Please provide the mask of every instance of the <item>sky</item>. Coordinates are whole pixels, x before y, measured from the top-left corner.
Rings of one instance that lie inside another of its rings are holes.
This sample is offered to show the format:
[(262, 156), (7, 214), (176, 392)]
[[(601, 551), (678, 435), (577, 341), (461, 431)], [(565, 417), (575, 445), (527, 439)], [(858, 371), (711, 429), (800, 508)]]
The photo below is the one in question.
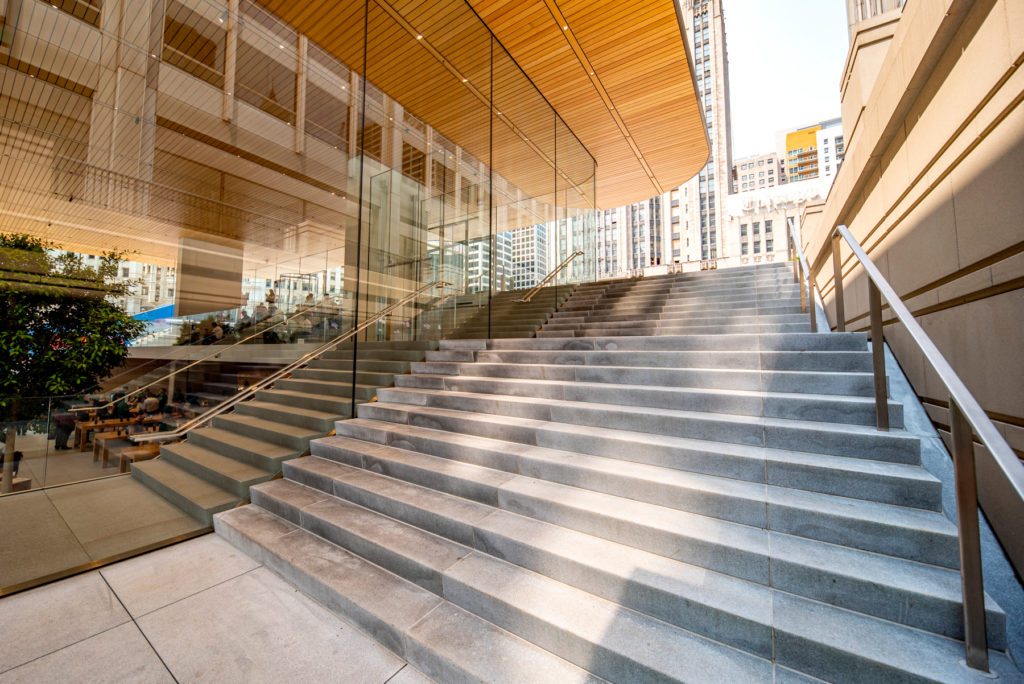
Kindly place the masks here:
[(798, 128), (840, 115), (839, 85), (848, 47), (847, 21), (844, 0), (724, 0), (725, 26), (729, 65), (733, 158), (774, 151), (776, 131)]

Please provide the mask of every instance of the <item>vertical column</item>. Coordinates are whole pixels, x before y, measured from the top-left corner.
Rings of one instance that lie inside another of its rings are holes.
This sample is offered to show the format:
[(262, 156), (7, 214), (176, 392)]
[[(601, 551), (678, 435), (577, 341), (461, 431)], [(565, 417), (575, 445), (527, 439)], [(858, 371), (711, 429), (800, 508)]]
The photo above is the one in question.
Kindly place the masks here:
[(89, 147), (87, 161), (94, 168), (87, 173), (85, 191), (91, 199), (132, 211), (140, 209), (136, 204), (144, 197), (143, 186), (128, 194), (113, 195), (115, 187), (124, 194), (123, 176), (148, 181), (152, 179), (153, 134), (143, 136), (143, 130), (154, 123), (155, 109), (155, 95), (147, 101), (147, 85), (154, 87), (151, 61), (153, 36), (152, 23), (155, 17), (163, 18), (151, 0), (116, 0), (104, 5), (101, 20), (102, 34), (98, 78), (91, 111)]
[(228, 0), (227, 21), (225, 40), (224, 85), (222, 99), (222, 120), (229, 122), (233, 121), (235, 108), (234, 97), (236, 75), (238, 28), (238, 14), (239, 4), (238, 0)]
[(294, 128), (294, 152), (298, 154), (304, 154), (306, 107), (306, 96), (308, 76), (308, 37), (301, 33), (298, 37), (297, 49), (295, 98), (294, 109), (296, 113), (296, 118)]

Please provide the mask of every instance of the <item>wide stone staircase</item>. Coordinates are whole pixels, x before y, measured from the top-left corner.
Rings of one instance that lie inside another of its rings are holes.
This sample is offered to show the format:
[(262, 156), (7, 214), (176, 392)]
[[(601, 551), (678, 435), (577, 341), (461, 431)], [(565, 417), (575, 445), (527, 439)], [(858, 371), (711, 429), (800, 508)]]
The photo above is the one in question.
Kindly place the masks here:
[(690, 274), (677, 274), (641, 279), (591, 283), (579, 286), (565, 304), (544, 326), (538, 337), (563, 336), (650, 335), (681, 334), (795, 332), (809, 331), (809, 319), (801, 310), (799, 294), (786, 263), (775, 266), (758, 266)]
[[(284, 463), (284, 478), (252, 487), (252, 504), (214, 516), (220, 534), (368, 633), (435, 681), (568, 682), (877, 682), (990, 681), (964, 665), (956, 527), (941, 511), (942, 484), (921, 465), (920, 439), (903, 430), (903, 406), (890, 401), (891, 432), (874, 429), (871, 359), (863, 333), (810, 334), (799, 320), (774, 321), (799, 305), (799, 294), (784, 268), (765, 267), (668, 278), (652, 292), (648, 281), (618, 284), (612, 315), (599, 285), (579, 289), (601, 293), (560, 338), (445, 341), (352, 418), (336, 423), (336, 436), (312, 441), (311, 456)], [(993, 670), (1005, 681), (1022, 681), (1006, 649), (1005, 613), (990, 598), (986, 612)], [(685, 316), (665, 334), (627, 335), (631, 324), (645, 327), (653, 309)], [(629, 311), (606, 334), (590, 332)]]
[[(190, 431), (186, 441), (163, 445), (158, 459), (132, 464), (132, 476), (203, 523), (210, 526), (213, 513), (234, 507), (249, 499), (249, 487), (279, 475), (283, 462), (309, 453), (309, 441), (330, 434), (337, 420), (351, 416), (353, 345), (346, 343), (274, 384), (272, 389), (257, 391), (253, 399), (238, 404), (232, 412), (215, 417), (211, 425)], [(423, 359), (426, 352), (437, 347), (437, 342), (360, 342), (355, 352), (358, 360), (355, 376), (356, 403), (373, 400), (379, 387), (393, 385), (396, 375), (408, 372), (412, 363)], [(214, 390), (203, 376), (203, 387)]]
[[(488, 337), (503, 338), (524, 338), (533, 337), (540, 328), (573, 292), (574, 285), (563, 285), (558, 287), (548, 287), (540, 289), (528, 302), (517, 301), (527, 293), (523, 290), (509, 291), (495, 293), (488, 304), (481, 305), (476, 313), (458, 326), (448, 337), (452, 339), (483, 339)], [(487, 325), (490, 317), (490, 333)]]

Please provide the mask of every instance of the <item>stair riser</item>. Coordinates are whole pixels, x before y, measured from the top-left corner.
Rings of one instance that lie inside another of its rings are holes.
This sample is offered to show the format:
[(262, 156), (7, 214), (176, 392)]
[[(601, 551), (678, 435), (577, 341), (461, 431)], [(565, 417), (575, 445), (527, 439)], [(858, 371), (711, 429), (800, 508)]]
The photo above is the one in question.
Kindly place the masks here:
[[(867, 336), (861, 333), (834, 333), (826, 335), (805, 333), (801, 334), (768, 334), (755, 337), (747, 335), (685, 335), (674, 337), (661, 337), (644, 340), (626, 337), (597, 337), (580, 340), (493, 340), (485, 343), (477, 341), (467, 342), (450, 340), (442, 341), (441, 350), (544, 351), (558, 350), (585, 351), (590, 350), (611, 351), (632, 349), (638, 351), (757, 351), (850, 351), (863, 352), (867, 350)], [(474, 357), (470, 356), (465, 360), (472, 361)]]
[[(401, 376), (398, 387), (436, 389), (506, 396), (533, 397), (558, 400), (627, 405), (752, 416), (762, 416), (847, 424), (874, 425), (876, 420), (874, 402), (836, 397), (816, 397), (812, 398), (719, 394), (707, 391), (691, 391), (678, 387), (666, 387), (649, 384), (642, 387), (578, 385), (574, 382), (517, 382), (513, 379), (496, 381), (486, 379), (449, 376), (440, 378)], [(889, 404), (890, 425), (897, 429), (903, 426), (902, 404)], [(698, 380), (693, 386), (710, 389), (709, 385)]]
[(351, 402), (347, 398), (334, 398), (311, 394), (283, 395), (264, 391), (256, 393), (255, 400), (273, 403), (281, 403), (288, 406), (332, 413), (339, 416), (349, 416)]
[[(746, 308), (738, 308), (726, 310), (709, 310), (705, 312), (684, 312), (674, 311), (666, 313), (660, 311), (657, 317), (660, 321), (675, 320), (686, 322), (705, 320), (741, 320), (751, 317), (763, 316), (774, 317), (781, 316), (792, 317), (797, 316), (806, 317), (806, 314), (800, 311), (799, 307), (788, 307), (782, 306), (768, 309)], [(583, 323), (589, 321), (597, 323), (632, 321), (637, 319), (637, 315), (630, 313), (608, 314), (591, 314), (587, 312), (575, 311), (577, 312), (558, 312), (549, 319), (548, 324), (563, 323)]]
[(230, 457), (260, 468), (273, 472), (280, 470), (281, 462), (287, 458), (292, 458), (299, 455), (302, 451), (296, 450), (293, 454), (280, 459), (269, 458), (260, 454), (251, 452), (229, 443), (208, 438), (202, 430), (194, 430), (189, 433), (188, 441), (192, 444), (215, 451), (222, 455)]
[(300, 455), (308, 450), (309, 440), (278, 432), (274, 430), (252, 426), (247, 424), (243, 426), (232, 422), (226, 417), (217, 417), (213, 419), (213, 426), (228, 431), (235, 431), (248, 437), (265, 441), (292, 449)]
[[(523, 435), (536, 441), (519, 443), (566, 450), (652, 465), (755, 482), (763, 482), (765, 474), (764, 459), (737, 455), (714, 449), (716, 445), (709, 443), (706, 449), (646, 444), (640, 445), (626, 437), (619, 439), (591, 435), (584, 439), (573, 433), (563, 432), (554, 427)], [(508, 453), (460, 443), (442, 433), (436, 438), (412, 437), (393, 433), (381, 427), (370, 427), (358, 421), (338, 421), (335, 434), (411, 450), (434, 454), (441, 457), (517, 473), (519, 453)], [(485, 437), (495, 436), (497, 430), (485, 423), (464, 424), (464, 434)]]
[[(332, 396), (342, 400), (347, 400), (351, 397), (352, 391), (351, 381), (332, 383), (325, 381), (306, 381), (302, 379), (291, 378), (280, 380), (274, 384), (275, 389), (297, 392), (306, 392), (311, 394)], [(357, 401), (368, 401), (376, 395), (376, 387), (357, 386), (355, 397)]]
[[(361, 346), (357, 350), (358, 360), (399, 361), (415, 361), (422, 360), (425, 351), (417, 350), (393, 350), (365, 349)], [(322, 358), (337, 360), (351, 360), (354, 351), (341, 349), (327, 352), (325, 352)]]
[(747, 325), (712, 325), (696, 326), (662, 325), (646, 323), (642, 327), (638, 324), (604, 325), (599, 326), (561, 327), (544, 328), (538, 334), (546, 337), (562, 335), (581, 337), (620, 335), (650, 336), (655, 335), (712, 334), (751, 334), (774, 333), (803, 333), (811, 331), (809, 324), (769, 324)]
[[(560, 407), (553, 410), (532, 404), (477, 400), (466, 397), (448, 397), (444, 395), (420, 395), (416, 399), (425, 401), (428, 396), (432, 405), (453, 410), (485, 413), (577, 425), (618, 429), (667, 436), (835, 455), (917, 465), (920, 461), (919, 443), (911, 438), (872, 432), (849, 433), (800, 425), (763, 425), (760, 421), (724, 420), (709, 416), (669, 417), (632, 412), (616, 411), (614, 407)], [(361, 404), (356, 414), (361, 417), (400, 423), (406, 423), (456, 432), (460, 432), (474, 423), (463, 417), (418, 414), (415, 404), (398, 406), (376, 404)], [(537, 427), (500, 424), (492, 427), (498, 433), (481, 435), (536, 445)], [(396, 396), (391, 394), (380, 401), (389, 401)]]
[(242, 402), (235, 407), (236, 412), (241, 415), (249, 415), (284, 424), (309, 429), (326, 435), (333, 427), (336, 417), (316, 417), (285, 411), (278, 411), (266, 406), (257, 406), (250, 402)]
[(797, 325), (809, 325), (807, 316), (800, 314), (795, 315), (725, 317), (673, 318), (657, 316), (651, 317), (640, 315), (619, 317), (619, 320), (599, 320), (592, 318), (574, 320), (562, 319), (554, 319), (544, 326), (544, 330), (548, 331), (560, 329), (597, 329), (607, 328), (612, 330), (624, 327), (631, 328), (679, 328), (683, 330), (682, 334), (686, 334), (689, 329), (706, 327), (723, 328), (734, 326), (740, 326), (744, 328), (756, 328), (760, 326)]
[[(411, 361), (383, 361), (360, 358), (356, 364), (359, 371), (375, 372), (392, 374), (408, 372)], [(343, 360), (339, 359), (322, 359), (316, 360), (316, 367), (322, 369), (344, 371), (351, 371), (352, 367), (351, 358)]]
[[(292, 372), (291, 379), (302, 380), (316, 380), (341, 384), (351, 384), (353, 374), (349, 371), (341, 371), (325, 369), (305, 368)], [(356, 380), (357, 384), (380, 385), (386, 385), (393, 382), (394, 373), (356, 372)]]
[(508, 364), (423, 362), (414, 365), (412, 375), (398, 376), (396, 386), (416, 386), (417, 374), (506, 378), (679, 387), (819, 394), (829, 393), (848, 396), (873, 396), (873, 378), (868, 374), (838, 373), (759, 372), (755, 370), (652, 370), (639, 368)]
[(226, 510), (231, 506), (223, 506), (213, 510), (207, 510), (167, 486), (159, 480), (132, 465), (131, 476), (162, 497), (167, 500), (202, 524), (208, 526), (212, 526), (212, 515), (222, 510)]

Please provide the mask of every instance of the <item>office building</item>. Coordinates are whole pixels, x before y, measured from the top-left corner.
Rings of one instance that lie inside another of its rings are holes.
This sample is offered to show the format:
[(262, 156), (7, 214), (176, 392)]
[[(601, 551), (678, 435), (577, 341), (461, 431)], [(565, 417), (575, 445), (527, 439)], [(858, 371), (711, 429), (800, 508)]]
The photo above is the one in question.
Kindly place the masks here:
[(833, 178), (836, 174), (845, 154), (845, 144), (841, 118), (812, 124), (795, 130), (780, 132), (777, 137), (778, 155), (785, 167), (785, 177), (788, 182), (796, 182), (822, 177)]
[(753, 155), (735, 160), (732, 169), (732, 193), (746, 192), (773, 187), (786, 183), (785, 171), (776, 152), (758, 155)]

